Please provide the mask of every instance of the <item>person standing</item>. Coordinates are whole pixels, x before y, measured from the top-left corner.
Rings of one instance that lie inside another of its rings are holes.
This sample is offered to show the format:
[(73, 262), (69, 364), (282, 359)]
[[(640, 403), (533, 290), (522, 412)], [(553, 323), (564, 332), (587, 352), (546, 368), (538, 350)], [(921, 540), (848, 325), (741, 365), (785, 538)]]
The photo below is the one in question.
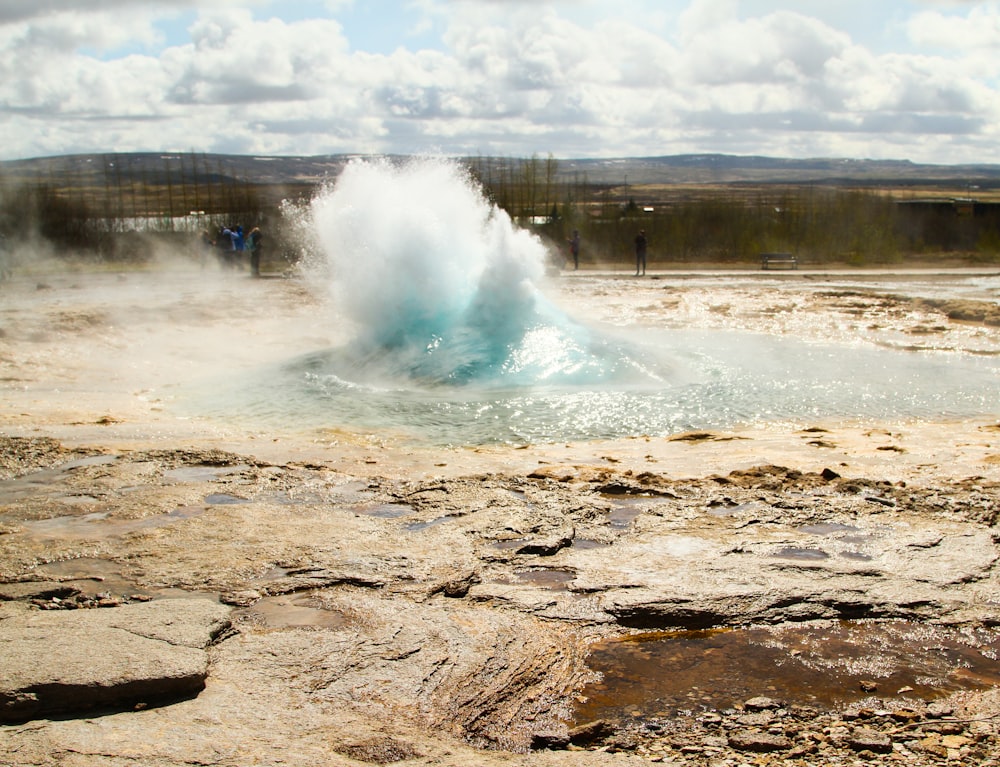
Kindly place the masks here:
[(221, 237), (229, 242), (230, 246), (226, 251), (227, 254), (223, 263), (232, 268), (239, 267), (240, 254), (244, 248), (244, 242), (241, 226), (225, 226), (221, 232)]
[(636, 275), (645, 275), (647, 255), (647, 238), (644, 230), (640, 230), (635, 238)]
[(574, 269), (577, 270), (579, 266), (580, 238), (579, 231), (574, 229), (571, 237), (567, 240), (570, 245), (570, 252), (572, 256), (574, 264)]
[(250, 254), (250, 264), (252, 276), (256, 277), (260, 276), (260, 254), (262, 235), (258, 227), (254, 227), (247, 236), (246, 241), (246, 248)]

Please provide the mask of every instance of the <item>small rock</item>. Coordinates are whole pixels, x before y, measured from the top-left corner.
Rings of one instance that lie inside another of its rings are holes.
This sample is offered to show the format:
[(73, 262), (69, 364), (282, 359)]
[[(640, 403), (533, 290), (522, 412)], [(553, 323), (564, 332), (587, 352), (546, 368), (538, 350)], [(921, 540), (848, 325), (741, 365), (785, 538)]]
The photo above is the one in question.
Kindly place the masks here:
[(699, 721), (706, 725), (713, 725), (720, 724), (723, 720), (719, 714), (712, 712), (708, 712), (699, 717)]
[(248, 607), (252, 605), (262, 598), (262, 594), (258, 590), (248, 589), (224, 594), (220, 597), (220, 601), (224, 604), (239, 607)]
[(769, 727), (774, 719), (771, 713), (765, 711), (743, 715), (736, 717), (734, 721), (738, 724), (745, 727)]
[(964, 733), (964, 727), (962, 723), (950, 721), (936, 721), (925, 723), (923, 728), (929, 732), (935, 732), (944, 735), (958, 735)]
[(758, 753), (763, 753), (788, 750), (793, 747), (792, 741), (786, 737), (755, 730), (745, 730), (730, 735), (728, 739), (729, 746), (737, 750)]
[(878, 686), (876, 682), (869, 680), (863, 680), (859, 682), (860, 691), (867, 692), (874, 692), (878, 690)]
[(928, 704), (927, 709), (927, 715), (928, 717), (937, 719), (950, 716), (954, 713), (953, 707), (943, 703), (935, 703)]
[(870, 751), (877, 754), (891, 753), (893, 748), (891, 738), (884, 733), (869, 729), (861, 728), (852, 733), (848, 739), (848, 744), (854, 751)]
[(635, 751), (639, 744), (637, 739), (633, 734), (620, 732), (613, 735), (605, 740), (605, 746), (610, 753)]
[(552, 732), (537, 732), (532, 735), (531, 746), (532, 750), (544, 750), (542, 749), (557, 750), (566, 749), (570, 744), (570, 738), (566, 733)]
[(971, 739), (961, 735), (946, 735), (941, 738), (941, 744), (947, 748), (952, 749), (957, 749), (970, 744), (972, 741)]
[(794, 748), (789, 751), (788, 756), (790, 758), (800, 758), (817, 753), (818, 749), (817, 744), (810, 743), (794, 747)]
[(940, 737), (929, 737), (921, 740), (918, 744), (919, 750), (939, 757), (946, 758), (948, 754), (948, 748), (942, 744)]
[(921, 713), (913, 709), (904, 708), (892, 711), (891, 717), (897, 721), (904, 722), (913, 722), (918, 721), (923, 718)]
[(875, 710), (870, 708), (862, 707), (863, 708), (849, 709), (842, 713), (842, 718), (846, 721), (853, 721), (859, 719), (870, 719), (876, 716)]
[(745, 701), (744, 706), (747, 711), (761, 711), (781, 708), (781, 703), (765, 696), (758, 696)]
[(599, 719), (591, 722), (585, 723), (571, 729), (568, 735), (568, 740), (576, 745), (587, 745), (603, 739), (614, 733), (614, 725), (604, 719)]
[(480, 582), (479, 576), (475, 573), (469, 573), (459, 577), (448, 581), (443, 584), (442, 591), (445, 597), (454, 598), (463, 598), (467, 596), (472, 585)]

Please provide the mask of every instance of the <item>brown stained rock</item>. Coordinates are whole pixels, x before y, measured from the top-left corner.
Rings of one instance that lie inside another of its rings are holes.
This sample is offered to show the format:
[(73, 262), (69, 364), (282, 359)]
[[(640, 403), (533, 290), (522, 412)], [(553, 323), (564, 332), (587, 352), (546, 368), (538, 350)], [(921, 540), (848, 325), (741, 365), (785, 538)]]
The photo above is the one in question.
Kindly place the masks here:
[(600, 719), (585, 723), (571, 729), (569, 733), (569, 741), (577, 745), (586, 745), (594, 743), (607, 737), (614, 732), (614, 725), (606, 720)]

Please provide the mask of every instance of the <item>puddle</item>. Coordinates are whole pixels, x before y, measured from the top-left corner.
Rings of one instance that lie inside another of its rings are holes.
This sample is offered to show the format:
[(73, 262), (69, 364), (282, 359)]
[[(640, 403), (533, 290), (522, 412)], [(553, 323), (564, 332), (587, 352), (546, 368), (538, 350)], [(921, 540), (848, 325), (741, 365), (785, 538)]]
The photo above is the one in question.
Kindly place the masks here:
[(612, 507), (608, 515), (608, 523), (615, 528), (626, 528), (641, 514), (652, 509), (657, 505), (663, 502), (659, 496), (653, 495), (635, 495), (604, 492), (601, 497), (611, 500)]
[(301, 593), (263, 598), (254, 603), (252, 607), (240, 611), (239, 615), (251, 620), (262, 620), (269, 628), (318, 628), (333, 629), (345, 627), (348, 623), (347, 618), (340, 612), (323, 609), (319, 600), (309, 593)]
[[(641, 719), (670, 718), (702, 711), (730, 709), (753, 697), (763, 695), (783, 701), (787, 705), (804, 705), (832, 711), (873, 699), (931, 700), (964, 689), (986, 689), (1000, 684), (1000, 629), (961, 630), (906, 622), (844, 621), (805, 626), (681, 632), (657, 632), (593, 645), (588, 664), (604, 678), (586, 687), (575, 713), (575, 722), (609, 719), (624, 723)], [(876, 683), (875, 692), (863, 692), (861, 681)]]
[(765, 505), (757, 501), (753, 501), (745, 503), (730, 505), (720, 504), (710, 506), (708, 510), (709, 515), (717, 517), (723, 517), (734, 516), (749, 511), (757, 511)]
[(205, 508), (200, 506), (184, 506), (167, 513), (138, 519), (108, 519), (108, 512), (99, 512), (81, 515), (61, 516), (47, 519), (18, 522), (24, 533), (41, 540), (98, 540), (121, 536), (133, 532), (158, 528), (186, 519), (197, 517), (205, 512)]
[(209, 482), (248, 469), (248, 465), (243, 464), (234, 466), (195, 465), (189, 466), (184, 466), (165, 471), (163, 476), (165, 480), (171, 480), (181, 482)]
[(83, 467), (103, 465), (110, 465), (118, 460), (118, 456), (107, 454), (90, 456), (74, 460), (61, 465), (55, 470), (60, 472), (67, 471)]
[(822, 550), (802, 547), (784, 547), (770, 555), (774, 558), (778, 558), (805, 561), (816, 561), (829, 559), (829, 554)]
[(828, 536), (848, 532), (860, 532), (860, 528), (847, 524), (826, 522), (807, 525), (798, 528), (803, 532), (815, 535), (824, 536)]
[(571, 543), (572, 548), (580, 550), (588, 550), (608, 547), (612, 544), (590, 539), (576, 538)]
[(847, 551), (840, 554), (841, 557), (851, 560), (858, 561), (872, 561), (873, 557), (862, 552), (854, 551)]
[(454, 517), (450, 515), (447, 515), (426, 521), (417, 521), (406, 524), (405, 529), (412, 532), (421, 531), (431, 528), (454, 519)]
[(351, 510), (357, 514), (380, 518), (391, 519), (398, 518), (413, 513), (413, 508), (405, 504), (381, 503), (369, 506), (361, 505), (352, 507)]
[(520, 538), (516, 539), (502, 540), (493, 543), (492, 546), (497, 549), (502, 550), (516, 550), (527, 544), (529, 540), (525, 538)]
[(206, 598), (217, 599), (217, 594), (200, 591), (192, 591), (176, 588), (146, 588), (125, 577), (119, 564), (112, 561), (98, 558), (84, 557), (41, 564), (33, 572), (40, 580), (50, 579), (74, 587), (84, 594), (91, 595), (108, 591), (113, 596), (125, 598), (140, 596), (157, 599), (172, 598)]
[(526, 583), (551, 590), (564, 591), (568, 589), (568, 584), (576, 578), (575, 573), (559, 570), (539, 569), (516, 572), (516, 576), (519, 582)]
[(94, 558), (79, 558), (75, 559), (53, 562), (40, 565), (34, 570), (34, 574), (41, 579), (52, 579), (72, 586), (87, 594), (107, 591), (116, 596), (140, 594), (151, 597), (151, 593), (140, 588), (131, 581), (123, 577), (120, 565), (107, 560)]
[(613, 507), (608, 516), (608, 523), (612, 528), (621, 529), (626, 528), (646, 509), (630, 504)]
[[(87, 466), (109, 464), (118, 459), (114, 456), (100, 455), (75, 460), (53, 468), (36, 471), (21, 477), (0, 481), (0, 505), (11, 504), (42, 495), (67, 480), (70, 473), (75, 469)], [(75, 496), (71, 493), (66, 493), (56, 500), (66, 502), (90, 502), (81, 496)]]
[(249, 503), (250, 501), (244, 498), (225, 493), (214, 493), (205, 496), (204, 499), (205, 503), (212, 505), (228, 505)]

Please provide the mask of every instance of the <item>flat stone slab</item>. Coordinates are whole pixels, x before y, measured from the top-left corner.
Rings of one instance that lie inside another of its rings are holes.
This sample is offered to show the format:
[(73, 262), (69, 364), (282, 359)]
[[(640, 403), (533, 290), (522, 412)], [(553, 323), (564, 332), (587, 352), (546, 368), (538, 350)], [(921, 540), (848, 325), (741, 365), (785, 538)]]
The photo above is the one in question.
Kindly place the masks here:
[(52, 611), (31, 610), (19, 603), (0, 604), (0, 721), (9, 723), (53, 716), (69, 716), (102, 710), (122, 710), (144, 705), (158, 705), (194, 696), (203, 689), (208, 671), (207, 646), (229, 626), (229, 608), (205, 598), (159, 600), (107, 609)]

